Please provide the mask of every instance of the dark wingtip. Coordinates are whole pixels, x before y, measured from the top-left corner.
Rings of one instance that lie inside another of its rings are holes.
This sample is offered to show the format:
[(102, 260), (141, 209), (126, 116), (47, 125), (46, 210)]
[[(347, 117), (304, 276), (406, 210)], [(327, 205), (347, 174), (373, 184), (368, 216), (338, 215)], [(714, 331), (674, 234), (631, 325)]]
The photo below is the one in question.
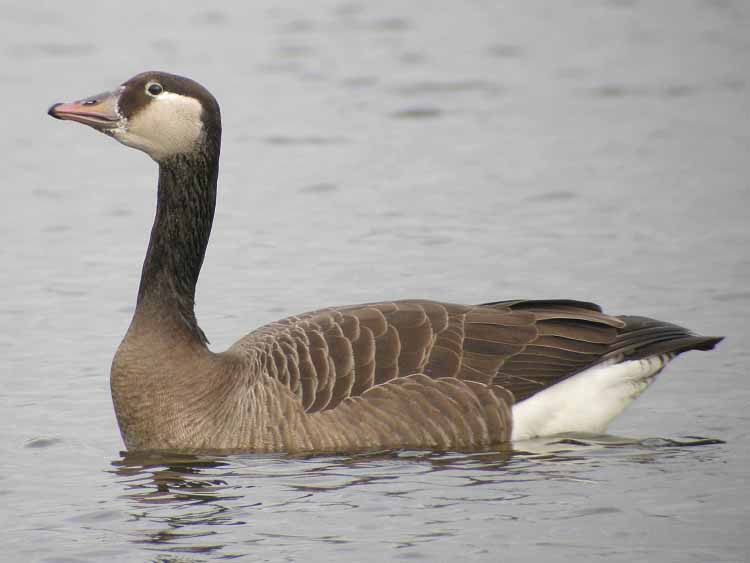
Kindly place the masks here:
[(63, 104), (61, 103), (54, 103), (48, 110), (48, 115), (54, 118), (59, 119), (61, 118), (55, 113), (55, 109), (59, 106)]
[(696, 334), (687, 329), (673, 324), (644, 317), (632, 316), (619, 317), (626, 323), (625, 329), (621, 331), (613, 345), (612, 351), (620, 351), (627, 357), (631, 359), (638, 359), (657, 354), (668, 354), (677, 355), (691, 350), (708, 351), (712, 350), (725, 337), (704, 336)]
[(723, 337), (703, 337), (703, 340), (698, 344), (693, 348), (697, 350), (706, 351), (713, 350), (716, 345), (726, 338), (722, 336)]
[[(708, 337), (691, 335), (673, 340), (669, 340), (655, 343), (651, 346), (646, 346), (643, 350), (651, 349), (653, 351), (672, 353), (676, 355), (692, 350), (705, 351), (713, 350), (716, 345), (723, 340), (724, 337)], [(661, 348), (661, 350), (656, 349)]]

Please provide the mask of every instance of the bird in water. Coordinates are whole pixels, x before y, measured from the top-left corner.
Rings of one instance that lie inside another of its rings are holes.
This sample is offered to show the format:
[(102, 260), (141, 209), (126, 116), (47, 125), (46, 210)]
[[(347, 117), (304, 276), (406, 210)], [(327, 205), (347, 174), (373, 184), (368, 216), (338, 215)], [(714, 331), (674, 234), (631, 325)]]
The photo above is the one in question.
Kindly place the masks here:
[(119, 427), (128, 450), (222, 450), (268, 452), (337, 451), (408, 448), (471, 450), (505, 442), (570, 432), (599, 433), (649, 386), (670, 359), (687, 350), (711, 350), (722, 338), (701, 336), (681, 327), (645, 317), (607, 315), (595, 304), (570, 300), (514, 300), (472, 305), (410, 300), (326, 308), (271, 323), (244, 336), (224, 352), (212, 352), (194, 314), (195, 290), (214, 218), (221, 137), (220, 108), (214, 97), (194, 80), (162, 72), (146, 72), (129, 79), (115, 90), (73, 102), (53, 104), (48, 113), (53, 117), (82, 123), (149, 155), (159, 167), (156, 214), (143, 267), (133, 319), (111, 365), (111, 389)]

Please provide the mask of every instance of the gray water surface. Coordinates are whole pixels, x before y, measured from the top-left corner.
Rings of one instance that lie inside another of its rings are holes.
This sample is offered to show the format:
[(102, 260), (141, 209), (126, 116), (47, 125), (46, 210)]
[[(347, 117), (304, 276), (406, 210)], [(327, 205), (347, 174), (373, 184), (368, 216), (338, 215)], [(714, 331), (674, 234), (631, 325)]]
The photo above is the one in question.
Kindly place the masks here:
[[(407, 559), (430, 561), (744, 561), (750, 557), (748, 468), (750, 464), (750, 326), (750, 5), (743, 1), (375, 2), (352, 1), (256, 2), (210, 6), (204, 2), (106, 4), (74, 1), (0, 4), (0, 88), (2, 179), (0, 234), (0, 560), (52, 562), (107, 561), (375, 561)], [(564, 297), (597, 301), (612, 313), (644, 314), (728, 338), (715, 352), (685, 354), (610, 428), (611, 436), (566, 437), (473, 454), (406, 452), (316, 457), (250, 455), (192, 458), (124, 455), (109, 395), (109, 362), (130, 320), (155, 202), (156, 165), (147, 158), (79, 125), (57, 122), (44, 115), (49, 104), (100, 92), (147, 68), (192, 76), (210, 88), (223, 106), (224, 142), (215, 228), (198, 290), (197, 316), (217, 351), (264, 322), (322, 306), (411, 297), (470, 303), (521, 297)]]

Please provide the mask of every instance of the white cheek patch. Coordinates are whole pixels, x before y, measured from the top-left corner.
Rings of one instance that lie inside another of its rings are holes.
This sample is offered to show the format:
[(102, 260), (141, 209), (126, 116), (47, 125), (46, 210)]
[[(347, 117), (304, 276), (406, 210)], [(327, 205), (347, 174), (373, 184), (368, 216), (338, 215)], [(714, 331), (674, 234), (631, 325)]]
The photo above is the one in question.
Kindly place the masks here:
[(201, 118), (202, 106), (195, 98), (169, 92), (164, 92), (158, 96), (154, 97), (148, 105), (136, 114), (128, 119), (123, 126), (113, 131), (113, 136), (122, 143), (145, 152), (157, 161), (169, 156), (193, 151), (203, 137), (203, 126)]

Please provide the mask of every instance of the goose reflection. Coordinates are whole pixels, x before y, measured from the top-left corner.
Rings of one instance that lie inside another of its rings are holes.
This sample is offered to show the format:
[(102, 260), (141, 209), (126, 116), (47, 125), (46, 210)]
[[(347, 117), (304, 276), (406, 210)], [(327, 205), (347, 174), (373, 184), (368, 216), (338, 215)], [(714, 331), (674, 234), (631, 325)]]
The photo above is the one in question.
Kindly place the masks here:
[(228, 500), (235, 497), (223, 494), (228, 488), (226, 481), (204, 472), (230, 466), (229, 462), (220, 458), (214, 458), (184, 454), (175, 454), (142, 452), (133, 454), (126, 454), (121, 458), (112, 462), (116, 474), (121, 477), (128, 490), (126, 496), (144, 503), (160, 503), (176, 501), (190, 501), (203, 502), (215, 500)]
[[(717, 454), (715, 448), (694, 448), (722, 443), (717, 439), (693, 437), (682, 440), (656, 438), (637, 440), (613, 436), (570, 434), (543, 440), (534, 440), (477, 452), (439, 452), (415, 450), (376, 451), (343, 455), (294, 455), (242, 454), (235, 455), (148, 453), (126, 454), (112, 461), (112, 471), (123, 490), (135, 527), (131, 542), (160, 553), (158, 561), (187, 562), (186, 555), (213, 553), (212, 557), (226, 558), (247, 553), (254, 545), (299, 546), (300, 541), (307, 544), (356, 542), (356, 536), (346, 532), (361, 519), (361, 511), (399, 515), (418, 506), (447, 511), (479, 503), (491, 503), (494, 517), (513, 519), (517, 503), (545, 503), (539, 496), (539, 482), (592, 483), (601, 480), (597, 469), (605, 459), (607, 464), (658, 464), (663, 460), (683, 455), (709, 458)], [(333, 519), (342, 524), (332, 533), (330, 528), (315, 524)]]
[[(242, 498), (241, 494), (234, 494), (226, 479), (220, 475), (231, 466), (227, 460), (205, 456), (143, 452), (135, 454), (126, 454), (112, 462), (115, 474), (124, 488), (124, 497), (132, 502), (131, 516), (138, 521), (142, 521), (150, 527), (141, 529), (131, 541), (153, 551), (188, 554), (203, 554), (224, 550), (227, 546), (219, 540), (219, 532), (224, 526), (243, 523), (232, 516), (229, 503)], [(154, 561), (175, 563), (193, 561), (188, 558), (169, 556), (160, 557)]]

